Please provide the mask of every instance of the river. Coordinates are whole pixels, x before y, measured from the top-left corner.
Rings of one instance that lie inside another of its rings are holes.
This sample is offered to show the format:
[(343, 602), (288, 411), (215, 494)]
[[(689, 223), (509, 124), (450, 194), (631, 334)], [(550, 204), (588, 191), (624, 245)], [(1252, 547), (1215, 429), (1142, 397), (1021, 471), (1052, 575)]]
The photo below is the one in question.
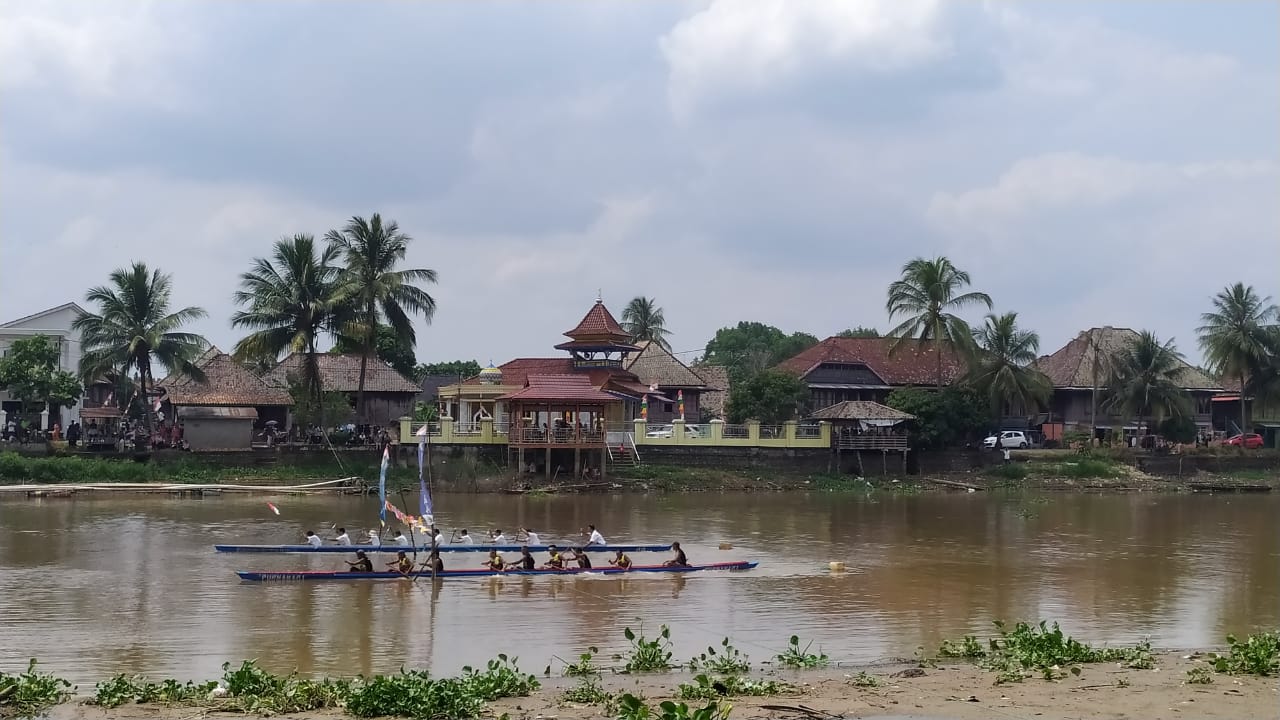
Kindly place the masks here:
[[(992, 619), (1051, 619), (1080, 639), (1124, 644), (1148, 637), (1159, 648), (1193, 648), (1221, 644), (1224, 635), (1280, 626), (1280, 497), (1129, 494), (1026, 496), (987, 494), (708, 494), (535, 497), (447, 495), (435, 499), (442, 529), (533, 526), (547, 539), (568, 538), (591, 521), (613, 542), (683, 542), (692, 562), (750, 558), (761, 566), (750, 572), (579, 578), (554, 577), (333, 583), (241, 584), (235, 569), (339, 569), (342, 556), (215, 554), (213, 543), (298, 543), (305, 530), (345, 525), (353, 534), (376, 523), (375, 503), (367, 498), (315, 496), (177, 498), (136, 496), (0, 500), (0, 670), (16, 670), (30, 657), (83, 686), (121, 672), (190, 679), (217, 677), (223, 662), (254, 658), (272, 670), (334, 675), (396, 671), (402, 664), (446, 674), (506, 652), (532, 672), (595, 644), (606, 655), (624, 650), (623, 627), (670, 625), (677, 659), (684, 659), (727, 636), (757, 663), (782, 649), (792, 633), (814, 641), (835, 661), (866, 662), (935, 647), (942, 638), (990, 631)], [(453, 568), (480, 562), (480, 556), (451, 554), (444, 559)], [(832, 574), (826, 565), (834, 559), (847, 562), (848, 572)]]

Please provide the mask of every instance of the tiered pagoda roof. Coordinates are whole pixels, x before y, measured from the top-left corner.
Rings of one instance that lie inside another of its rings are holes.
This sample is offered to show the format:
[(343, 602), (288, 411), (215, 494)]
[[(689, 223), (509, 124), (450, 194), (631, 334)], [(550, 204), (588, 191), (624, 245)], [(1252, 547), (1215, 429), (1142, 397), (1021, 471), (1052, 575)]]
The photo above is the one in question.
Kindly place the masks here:
[(564, 333), (571, 340), (554, 346), (556, 349), (574, 351), (597, 352), (622, 352), (626, 353), (639, 351), (640, 348), (632, 343), (630, 334), (625, 331), (598, 298), (593, 306), (575, 328)]

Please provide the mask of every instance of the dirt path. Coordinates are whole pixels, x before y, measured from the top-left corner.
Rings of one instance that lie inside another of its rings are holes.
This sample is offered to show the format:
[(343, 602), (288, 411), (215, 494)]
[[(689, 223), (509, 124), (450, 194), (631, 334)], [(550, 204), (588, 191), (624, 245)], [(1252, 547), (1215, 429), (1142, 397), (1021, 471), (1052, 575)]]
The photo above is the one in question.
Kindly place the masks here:
[[(792, 718), (799, 720), (834, 720), (838, 717), (937, 720), (983, 720), (1008, 718), (1140, 720), (1195, 718), (1254, 720), (1280, 717), (1280, 679), (1215, 675), (1212, 685), (1185, 684), (1187, 669), (1202, 665), (1177, 653), (1160, 653), (1155, 670), (1128, 670), (1109, 663), (1085, 666), (1080, 676), (1051, 682), (1038, 679), (997, 686), (993, 685), (994, 675), (971, 665), (950, 663), (923, 670), (923, 677), (893, 677), (914, 665), (882, 665), (788, 673), (767, 673), (769, 677), (795, 684), (798, 692), (785, 696), (731, 699), (733, 719)], [(531, 697), (502, 700), (489, 706), (495, 717), (507, 712), (513, 720), (585, 720), (606, 717), (600, 707), (569, 704), (560, 700), (564, 689), (577, 683), (572, 679), (551, 678)], [(245, 717), (185, 708), (127, 706), (107, 711), (70, 702), (49, 714), (55, 720), (82, 718), (102, 720), (194, 720), (198, 718)], [(658, 675), (604, 677), (604, 687), (611, 692), (642, 695), (651, 706), (676, 694), (678, 684), (692, 680), (687, 672)], [(347, 717), (336, 711), (287, 716), (300, 719), (339, 720)], [(877, 687), (857, 687), (851, 680), (863, 671), (880, 682)], [(767, 705), (804, 706), (819, 714), (763, 708)]]

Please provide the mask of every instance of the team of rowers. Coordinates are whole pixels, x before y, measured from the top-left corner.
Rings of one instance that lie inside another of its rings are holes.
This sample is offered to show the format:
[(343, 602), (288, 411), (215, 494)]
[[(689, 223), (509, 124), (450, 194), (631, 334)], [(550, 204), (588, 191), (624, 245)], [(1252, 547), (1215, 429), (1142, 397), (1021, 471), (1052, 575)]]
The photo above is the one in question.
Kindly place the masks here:
[[(548, 548), (549, 558), (540, 568), (527, 546), (521, 548), (521, 556), (513, 561), (507, 561), (496, 550), (492, 550), (482, 567), (497, 572), (544, 570), (567, 570), (567, 563), (574, 562), (578, 569), (592, 569), (591, 561), (585, 550), (589, 545), (571, 549), (572, 555), (567, 555), (551, 544)], [(404, 551), (399, 551), (395, 560), (385, 564), (391, 571), (406, 575), (414, 572), (415, 564)], [(421, 565), (421, 570), (433, 574), (443, 572), (445, 568), (438, 549), (433, 548), (427, 558)], [(347, 561), (351, 572), (368, 573), (373, 571), (373, 564), (364, 551), (358, 550), (355, 562)], [(667, 567), (689, 567), (686, 554), (676, 541), (671, 547), (676, 555), (662, 564)], [(624, 570), (633, 567), (633, 561), (621, 550), (617, 550), (615, 556), (608, 561), (611, 566)]]
[[(584, 547), (607, 545), (605, 539), (594, 525), (589, 525), (582, 534), (588, 538)], [(523, 544), (536, 546), (542, 544), (539, 534), (529, 528), (524, 528), (514, 539)], [(469, 545), (478, 544), (466, 528), (454, 533), (448, 544)], [(495, 529), (489, 532), (485, 544), (501, 545), (508, 544), (508, 539), (501, 529)], [(329, 540), (337, 545), (348, 546), (354, 545), (345, 528), (337, 528), (337, 535)], [(405, 536), (402, 531), (397, 530), (389, 542), (394, 545), (408, 547), (412, 545), (411, 539)], [(305, 534), (305, 543), (318, 548), (324, 544), (324, 539), (309, 529)], [(443, 542), (443, 537), (438, 528), (430, 527), (430, 547), (439, 547)], [(381, 535), (371, 530), (368, 535), (371, 546), (381, 546)]]

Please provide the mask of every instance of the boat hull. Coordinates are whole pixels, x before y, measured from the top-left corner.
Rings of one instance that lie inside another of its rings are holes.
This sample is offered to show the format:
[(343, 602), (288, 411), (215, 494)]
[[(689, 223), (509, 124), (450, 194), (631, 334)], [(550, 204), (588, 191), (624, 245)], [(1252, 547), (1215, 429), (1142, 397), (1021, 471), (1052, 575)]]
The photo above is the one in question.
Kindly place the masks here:
[[(446, 570), (435, 575), (437, 579), (549, 575), (558, 576), (597, 575), (617, 575), (635, 573), (683, 573), (710, 570), (728, 570), (737, 571), (754, 569), (759, 563), (744, 561), (736, 561), (679, 567), (671, 567), (662, 565), (634, 566), (626, 570), (612, 567), (585, 569), (572, 568), (563, 570), (514, 570), (498, 572), (487, 569)], [(415, 572), (407, 575), (393, 572), (336, 572), (314, 571), (236, 571), (241, 580), (256, 582), (281, 581), (329, 581), (388, 580), (412, 578), (433, 578), (430, 572)]]
[[(402, 551), (409, 553), (430, 553), (431, 546), (403, 546), (388, 544), (378, 546), (366, 545), (324, 545), (317, 547), (304, 544), (302, 545), (214, 545), (215, 551), (225, 553), (327, 553), (350, 554), (358, 550), (368, 553), (396, 553)], [(526, 546), (518, 544), (490, 545), (455, 545), (445, 544), (437, 548), (442, 553), (471, 552), (487, 552), (491, 550), (502, 552), (519, 552)], [(592, 546), (584, 548), (589, 552), (667, 552), (672, 546), (667, 545), (616, 545)], [(550, 546), (543, 544), (527, 546), (531, 552), (547, 552)], [(556, 546), (561, 549), (569, 549), (577, 546), (569, 544)]]

